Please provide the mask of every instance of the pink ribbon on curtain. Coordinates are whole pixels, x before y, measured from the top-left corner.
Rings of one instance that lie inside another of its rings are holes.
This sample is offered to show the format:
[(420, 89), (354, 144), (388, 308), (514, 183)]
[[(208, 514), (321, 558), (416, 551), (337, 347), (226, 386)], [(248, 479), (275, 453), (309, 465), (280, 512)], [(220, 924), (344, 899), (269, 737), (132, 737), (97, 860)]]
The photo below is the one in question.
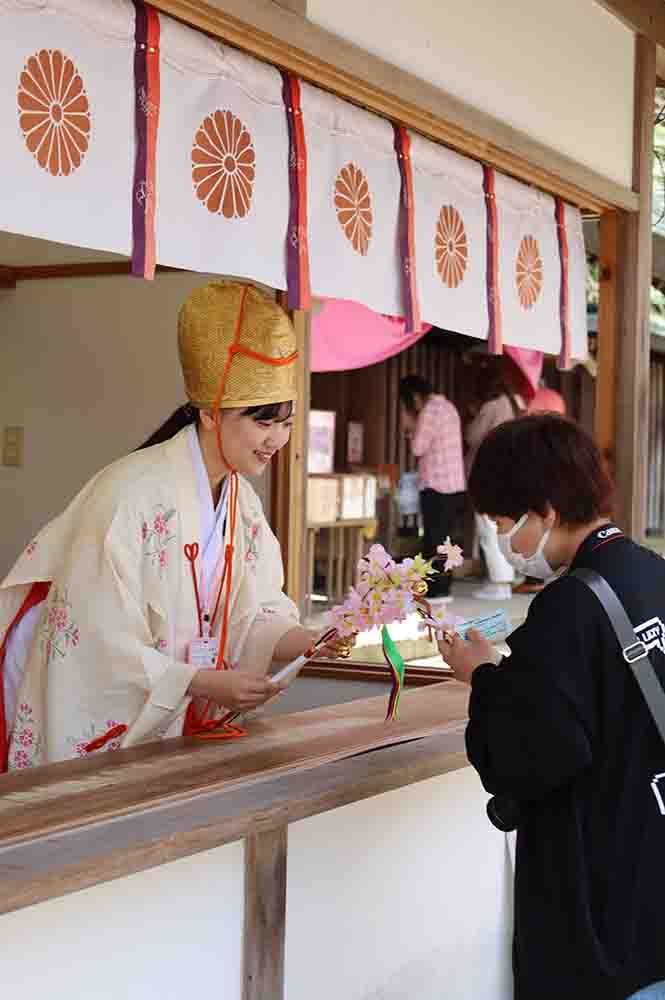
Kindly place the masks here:
[(487, 348), (490, 353), (501, 354), (503, 349), (502, 327), (499, 288), (499, 266), (498, 223), (495, 192), (495, 173), (493, 168), (483, 165), (483, 188), (485, 196), (486, 210), (486, 279), (488, 314), (489, 322)]
[(345, 371), (366, 367), (380, 362), (401, 352), (422, 338), (432, 328), (426, 323), (418, 332), (407, 334), (405, 321), (398, 317), (391, 317), (377, 313), (358, 303), (346, 300), (326, 299), (316, 300), (312, 318), (311, 351), (311, 370), (317, 372)]
[(133, 238), (131, 275), (150, 280), (154, 278), (156, 263), (155, 215), (156, 201), (156, 153), (160, 103), (160, 23), (158, 13), (142, 0), (134, 0), (135, 10), (135, 54), (134, 61), (136, 150), (132, 200), (132, 224)]
[(561, 275), (560, 280), (560, 308), (561, 346), (558, 364), (558, 368), (562, 370), (570, 369), (572, 362), (572, 353), (569, 314), (569, 253), (565, 214), (565, 204), (559, 196), (555, 198), (555, 215), (558, 239)]
[(407, 131), (403, 126), (394, 125), (394, 146), (401, 178), (401, 187), (399, 209), (399, 242), (405, 322), (405, 330), (406, 334), (417, 333), (421, 328), (421, 320), (417, 289), (416, 276), (415, 227), (413, 176), (411, 158), (411, 141)]
[(287, 301), (289, 309), (308, 310), (311, 306), (307, 210), (307, 151), (303, 124), (299, 80), (292, 74), (282, 71), (283, 86), (282, 91), (287, 120), (289, 140), (289, 180), (290, 200), (287, 236)]

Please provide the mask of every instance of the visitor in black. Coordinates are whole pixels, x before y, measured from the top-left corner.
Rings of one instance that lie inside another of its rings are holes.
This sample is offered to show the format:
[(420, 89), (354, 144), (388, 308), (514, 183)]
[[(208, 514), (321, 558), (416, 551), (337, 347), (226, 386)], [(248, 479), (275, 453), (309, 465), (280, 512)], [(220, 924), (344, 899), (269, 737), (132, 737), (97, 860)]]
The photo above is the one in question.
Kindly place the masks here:
[(665, 561), (627, 538), (609, 519), (611, 487), (594, 444), (580, 428), (562, 418), (551, 415), (524, 417), (497, 428), (480, 447), (468, 487), (476, 509), (495, 520), (504, 550), (523, 572), (553, 581), (533, 600), (526, 622), (508, 639), (512, 655), (498, 662), (494, 649), (476, 633), (467, 641), (441, 642), (441, 652), (459, 679), (472, 684), (466, 750), (487, 791), (515, 803), (518, 817), (515, 889), (514, 971), (516, 1000), (596, 1000), (622, 1000), (649, 986), (645, 996), (663, 996), (665, 973), (665, 748), (630, 668), (623, 659), (613, 628), (592, 591), (564, 571), (584, 567), (597, 571), (615, 590), (665, 683)]

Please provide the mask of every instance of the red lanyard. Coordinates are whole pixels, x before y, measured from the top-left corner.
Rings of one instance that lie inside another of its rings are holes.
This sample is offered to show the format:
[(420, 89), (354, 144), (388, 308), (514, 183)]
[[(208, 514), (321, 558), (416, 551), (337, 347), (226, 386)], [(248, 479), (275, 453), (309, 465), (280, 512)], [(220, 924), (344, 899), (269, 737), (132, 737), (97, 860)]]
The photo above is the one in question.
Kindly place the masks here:
[(195, 597), (199, 630), (199, 637), (204, 638), (204, 623), (209, 635), (213, 633), (226, 577), (228, 562), (226, 551), (225, 556), (224, 566), (213, 611), (211, 617), (202, 606), (200, 595), (200, 590), (195, 565), (196, 560), (199, 554), (199, 543), (192, 543), (184, 546), (184, 554), (190, 563)]

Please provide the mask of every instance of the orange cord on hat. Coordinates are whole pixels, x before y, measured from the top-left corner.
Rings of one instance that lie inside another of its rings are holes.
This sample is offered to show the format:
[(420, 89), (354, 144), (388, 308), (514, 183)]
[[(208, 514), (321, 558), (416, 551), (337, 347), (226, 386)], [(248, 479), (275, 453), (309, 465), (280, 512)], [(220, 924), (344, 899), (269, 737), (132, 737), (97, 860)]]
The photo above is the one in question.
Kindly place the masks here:
[[(228, 669), (225, 657), (228, 632), (232, 579), (232, 569), (237, 518), (238, 475), (226, 458), (222, 446), (220, 409), (232, 364), (236, 355), (243, 355), (274, 367), (279, 367), (294, 363), (298, 357), (298, 350), (284, 358), (272, 358), (253, 351), (239, 344), (246, 300), (249, 286), (245, 285), (243, 289), (233, 343), (229, 347), (227, 360), (221, 379), (214, 407), (216, 437), (220, 458), (230, 474), (229, 499), (229, 529), (230, 541), (225, 550), (225, 562), (218, 597), (218, 603), (223, 587), (225, 592), (219, 648), (215, 670)], [(185, 719), (184, 734), (197, 736), (204, 739), (226, 739), (246, 735), (243, 729), (224, 723), (224, 719), (207, 719), (211, 705), (209, 701), (199, 717), (191, 701)]]

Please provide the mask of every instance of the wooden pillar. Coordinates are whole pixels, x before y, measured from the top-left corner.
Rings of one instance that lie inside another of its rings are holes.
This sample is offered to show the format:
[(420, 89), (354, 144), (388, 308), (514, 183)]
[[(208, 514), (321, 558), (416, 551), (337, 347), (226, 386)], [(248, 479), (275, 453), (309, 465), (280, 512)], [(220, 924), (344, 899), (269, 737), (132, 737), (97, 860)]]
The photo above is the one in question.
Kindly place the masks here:
[(656, 76), (656, 45), (639, 34), (636, 38), (634, 135), (633, 146), (633, 188), (639, 195), (639, 210), (635, 213), (622, 212), (619, 217), (618, 246), (622, 249), (618, 261), (619, 295), (619, 326), (615, 461), (619, 519), (624, 529), (637, 540), (643, 539), (646, 525), (647, 455), (650, 339), (649, 320), (652, 267), (652, 205), (653, 129)]
[(597, 348), (597, 371), (594, 419), (595, 439), (613, 477), (616, 475), (615, 446), (617, 383), (617, 360), (619, 319), (617, 286), (618, 240), (618, 220), (616, 212), (607, 212), (600, 219), (599, 273), (599, 298)]
[(284, 563), (286, 592), (303, 612), (304, 611), (306, 570), (306, 442), (308, 421), (310, 389), (310, 365), (309, 361), (310, 339), (310, 314), (298, 311), (291, 314), (296, 333), (298, 351), (300, 355), (297, 364), (297, 399), (294, 426), (289, 444), (280, 452), (273, 471), (272, 490), (272, 526), (280, 543)]
[(243, 943), (242, 1000), (284, 1000), (284, 965), (287, 859), (287, 825), (277, 829), (250, 835), (245, 842), (245, 909)]

